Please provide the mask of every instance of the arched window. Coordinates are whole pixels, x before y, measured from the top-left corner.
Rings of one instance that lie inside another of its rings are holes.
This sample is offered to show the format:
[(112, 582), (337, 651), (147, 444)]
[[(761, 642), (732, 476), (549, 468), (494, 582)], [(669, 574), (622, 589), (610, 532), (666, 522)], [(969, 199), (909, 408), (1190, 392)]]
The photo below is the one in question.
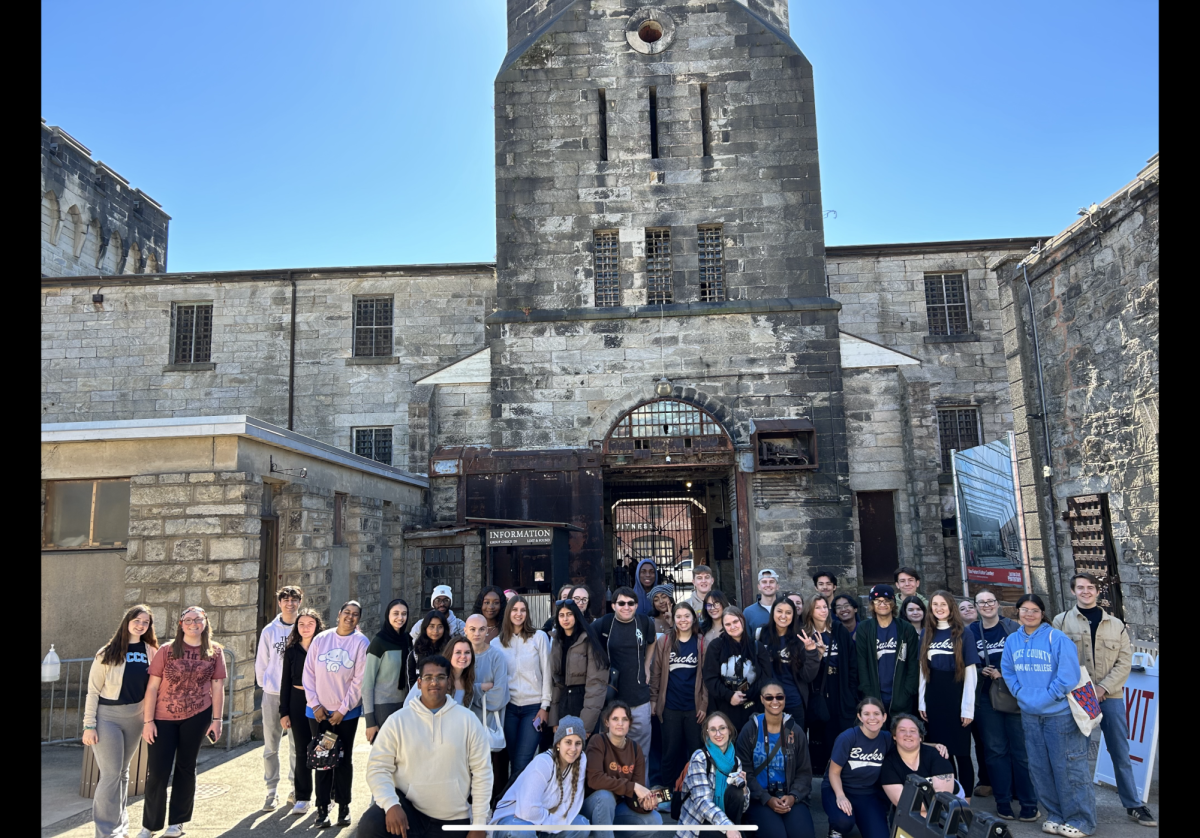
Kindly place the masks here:
[(672, 455), (733, 452), (732, 442), (722, 426), (710, 413), (690, 403), (675, 399), (657, 399), (637, 406), (618, 419), (605, 441), (605, 454), (632, 455), (636, 458)]
[(56, 244), (61, 224), (61, 215), (58, 201), (54, 192), (50, 190), (45, 193), (42, 203), (42, 220), (43, 234), (48, 242), (52, 245)]
[(78, 259), (82, 252), (87, 233), (87, 227), (84, 223), (80, 211), (76, 205), (72, 205), (67, 212), (72, 234), (70, 241), (73, 256)]
[(141, 253), (138, 245), (135, 241), (130, 246), (127, 256), (124, 271), (125, 274), (136, 274), (141, 273)]
[(146, 268), (145, 272), (149, 274), (155, 274), (159, 273), (159, 267), (157, 258), (154, 251), (150, 250), (147, 255), (146, 260)]
[(108, 245), (103, 259), (103, 263), (101, 273), (108, 274), (116, 274), (121, 263), (123, 252), (123, 244), (119, 232), (113, 231), (110, 237)]

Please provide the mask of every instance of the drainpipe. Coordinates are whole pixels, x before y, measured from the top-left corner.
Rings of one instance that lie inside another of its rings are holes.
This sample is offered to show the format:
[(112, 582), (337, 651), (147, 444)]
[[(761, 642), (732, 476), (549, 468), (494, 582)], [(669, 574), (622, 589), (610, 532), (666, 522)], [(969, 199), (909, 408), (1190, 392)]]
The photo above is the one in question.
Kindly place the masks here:
[(287, 278), (291, 286), (290, 335), (288, 394), (288, 409), (287, 430), (294, 430), (294, 400), (295, 366), (296, 318), (297, 288), (292, 269), (287, 271)]
[(1023, 260), (1021, 265), (1028, 298), (1035, 353), (1035, 371), (1038, 383), (1045, 454), (1045, 466), (1043, 471), (1048, 495), (1049, 514), (1048, 527), (1051, 544), (1050, 564), (1054, 579), (1052, 590), (1052, 599), (1057, 603), (1059, 612), (1065, 610), (1065, 604), (1062, 596), (1055, 514), (1056, 506), (1054, 498), (1051, 463), (1052, 459), (1040, 348), (1032, 290), (1028, 277), (1026, 264)]

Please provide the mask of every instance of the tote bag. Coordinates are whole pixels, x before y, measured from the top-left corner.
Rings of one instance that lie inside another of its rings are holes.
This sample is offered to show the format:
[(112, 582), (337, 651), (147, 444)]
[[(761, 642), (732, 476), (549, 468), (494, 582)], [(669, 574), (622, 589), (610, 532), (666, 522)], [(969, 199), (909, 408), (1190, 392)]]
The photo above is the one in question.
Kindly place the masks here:
[(506, 742), (503, 727), (498, 710), (493, 710), (490, 718), (486, 706), (487, 692), (482, 690), (482, 706), (484, 721), (490, 745), (490, 750), (494, 752), (504, 750), (506, 746)]
[(1084, 666), (1080, 664), (1080, 679), (1077, 685), (1067, 696), (1075, 722), (1084, 736), (1090, 736), (1091, 732), (1102, 721), (1102, 714), (1098, 698), (1093, 683)]

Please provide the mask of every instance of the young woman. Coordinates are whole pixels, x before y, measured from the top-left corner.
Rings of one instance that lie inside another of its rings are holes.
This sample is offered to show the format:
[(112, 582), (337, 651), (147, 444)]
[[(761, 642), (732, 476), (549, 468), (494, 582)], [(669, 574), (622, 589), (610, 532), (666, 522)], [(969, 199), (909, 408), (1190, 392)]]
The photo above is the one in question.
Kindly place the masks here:
[(857, 618), (859, 603), (853, 595), (843, 592), (836, 592), (832, 599), (832, 605), (835, 617), (849, 633), (852, 640), (856, 640)]
[(605, 700), (608, 686), (609, 666), (607, 654), (592, 626), (588, 624), (577, 603), (572, 599), (563, 599), (557, 605), (550, 649), (552, 692), (548, 723), (555, 728), (562, 717), (577, 716), (582, 719), (586, 730), (595, 731)]
[(818, 650), (823, 656), (819, 664), (818, 677), (813, 683), (806, 715), (809, 731), (810, 755), (814, 774), (824, 774), (833, 743), (840, 734), (854, 724), (856, 703), (858, 696), (857, 664), (854, 643), (845, 627), (833, 617), (832, 610), (824, 597), (817, 596), (809, 603), (802, 616), (803, 630), (815, 637), (819, 637)]
[[(920, 722), (908, 713), (900, 713), (892, 720), (891, 729), (894, 745), (885, 756), (881, 768), (879, 778), (882, 789), (893, 807), (897, 805), (908, 775), (914, 772), (933, 783), (934, 791), (956, 793), (952, 763), (943, 757), (934, 746), (923, 743), (924, 732)], [(961, 797), (966, 796), (960, 787), (956, 794)]]
[(422, 659), (431, 655), (440, 654), (442, 648), (451, 634), (449, 621), (441, 613), (435, 609), (429, 611), (422, 620), (422, 624), (413, 645), (413, 651), (408, 668), (409, 683), (413, 685), (417, 684), (417, 676), (416, 665)]
[[(584, 801), (581, 813), (593, 826), (608, 825), (662, 825), (662, 819), (656, 809), (657, 799), (646, 786), (647, 774), (645, 756), (637, 742), (628, 736), (632, 721), (632, 711), (626, 702), (615, 700), (606, 705), (601, 713), (602, 732), (590, 737), (587, 743), (587, 788), (592, 790)], [(596, 838), (613, 838), (613, 831), (591, 833)], [(632, 838), (654, 838), (655, 833), (634, 833)]]
[(1039, 802), (1047, 813), (1042, 832), (1074, 837), (1092, 835), (1096, 828), (1095, 796), (1087, 761), (1088, 738), (1079, 731), (1066, 696), (1080, 680), (1080, 667), (1076, 645), (1067, 635), (1053, 629), (1046, 619), (1044, 602), (1036, 594), (1025, 594), (1016, 601), (1021, 629), (1007, 637), (1001, 662), (1002, 676), (1020, 706), (1029, 767)]
[(830, 824), (830, 838), (841, 838), (857, 826), (863, 838), (889, 838), (887, 821), (888, 801), (881, 791), (878, 781), (883, 760), (891, 745), (891, 735), (883, 730), (886, 714), (882, 701), (869, 695), (858, 703), (857, 713), (859, 724), (843, 732), (836, 740), (822, 787), (822, 805)]
[(817, 676), (821, 658), (815, 638), (803, 630), (796, 607), (791, 599), (785, 596), (776, 599), (771, 609), (771, 622), (762, 628), (757, 641), (759, 671), (766, 677), (770, 675), (782, 683), (788, 699), (785, 710), (803, 731), (805, 724), (805, 709), (810, 691), (810, 685)]
[(929, 611), (921, 641), (919, 685), (919, 712), (926, 724), (930, 739), (945, 745), (952, 757), (956, 767), (956, 777), (967, 791), (968, 803), (975, 779), (971, 753), (970, 723), (973, 719), (977, 680), (978, 651), (973, 635), (966, 630), (952, 594), (938, 590), (930, 598)]
[(926, 606), (918, 596), (909, 596), (903, 602), (901, 608), (901, 616), (913, 625), (919, 634), (924, 629), (927, 615)]
[(796, 592), (786, 593), (786, 598), (792, 601), (795, 608), (795, 612), (797, 616), (797, 621), (796, 626), (798, 631), (801, 627), (799, 618), (803, 613), (805, 604), (802, 595)]
[(303, 676), (308, 650), (315, 636), (326, 629), (319, 610), (305, 607), (299, 611), (288, 639), (283, 658), (280, 699), (280, 722), (283, 729), (291, 731), (298, 758), (295, 786), (296, 801), (290, 814), (303, 815), (310, 811), (313, 786), (313, 771), (307, 764), (308, 746), (312, 736), (306, 713), (307, 705), (303, 684)]
[(662, 731), (662, 773), (667, 785), (672, 787), (690, 754), (702, 746), (701, 723), (707, 712), (708, 697), (702, 677), (705, 649), (704, 639), (695, 632), (696, 616), (690, 605), (685, 602), (675, 606), (672, 616), (673, 628), (656, 641), (651, 665), (652, 671), (650, 679), (652, 710), (660, 722)]
[(535, 630), (530, 623), (527, 601), (522, 597), (516, 594), (508, 599), (499, 636), (491, 641), (491, 646), (504, 656), (509, 674), (509, 702), (506, 708), (504, 721), (505, 737), (511, 761), (510, 777), (520, 774), (535, 756), (541, 726), (548, 723), (549, 709), (552, 699), (552, 674), (550, 662), (550, 640), (546, 634)]
[[(552, 602), (551, 612), (542, 626), (540, 630), (550, 636), (554, 627), (556, 619), (556, 614)], [(570, 599), (574, 588), (574, 584), (568, 583), (561, 588), (555, 603)], [(547, 749), (550, 745), (549, 741), (545, 743)]]
[(368, 646), (362, 689), (365, 731), (368, 742), (373, 742), (378, 729), (389, 716), (403, 705), (406, 695), (415, 683), (411, 676), (415, 663), (412, 639), (405, 629), (408, 618), (408, 605), (404, 599), (394, 599), (388, 604), (386, 621)]
[(506, 602), (505, 594), (497, 586), (485, 586), (479, 591), (472, 613), (484, 616), (488, 624), (487, 637), (488, 642), (498, 636)]
[[(583, 753), (584, 740), (587, 735), (582, 720), (574, 715), (561, 718), (549, 753), (541, 753), (531, 761), (501, 798), (495, 809), (491, 823), (498, 825), (534, 825), (560, 828), (552, 831), (561, 838), (587, 838), (589, 833), (563, 828), (573, 825), (588, 826), (590, 822), (580, 814), (585, 795), (586, 757)], [(494, 834), (499, 838), (526, 838), (529, 833), (499, 830)]]
[(674, 603), (674, 587), (668, 584), (660, 584), (653, 587), (650, 592), (650, 598), (654, 612), (653, 616), (657, 635), (660, 637), (670, 630)]
[(93, 817), (97, 838), (126, 835), (128, 827), (127, 796), (130, 762), (138, 748), (143, 724), (143, 701), (148, 686), (150, 660), (158, 649), (158, 641), (153, 625), (153, 615), (148, 605), (137, 604), (127, 611), (109, 642), (96, 653), (90, 670), (83, 724), (82, 744), (93, 747), (93, 756), (100, 771), (100, 778), (94, 794)]
[(759, 674), (755, 645), (748, 634), (742, 610), (732, 605), (726, 608), (722, 616), (723, 632), (707, 650), (702, 675), (711, 707), (727, 715), (731, 725), (730, 738), (735, 737), (757, 706), (755, 684)]
[(711, 644), (723, 631), (722, 618), (725, 610), (730, 604), (728, 598), (719, 590), (713, 589), (704, 599), (704, 613), (698, 615), (700, 620), (698, 631), (704, 636), (706, 644)]
[(784, 711), (785, 690), (776, 679), (764, 679), (760, 684), (760, 696), (764, 712), (754, 715), (736, 739), (736, 751), (742, 764), (750, 767), (747, 773), (747, 785), (750, 802), (742, 823), (758, 825), (758, 834), (769, 838), (813, 838), (815, 829), (807, 803), (810, 795), (813, 776), (809, 759), (808, 743), (802, 727)]
[(357, 629), (362, 609), (357, 601), (352, 600), (343, 604), (338, 612), (336, 627), (322, 632), (315, 637), (306, 656), (303, 679), (307, 705), (306, 715), (313, 738), (329, 730), (337, 736), (342, 756), (334, 769), (317, 772), (316, 783), (317, 827), (330, 827), (329, 814), (331, 800), (338, 801), (338, 825), (349, 825), (353, 770), (352, 756), (355, 737), (363, 710), (361, 696), (369, 640)]
[[(173, 642), (156, 653), (150, 663), (143, 707), (144, 722), (142, 735), (149, 745), (148, 763), (149, 767), (143, 813), (143, 828), (138, 838), (149, 838), (169, 820), (170, 825), (163, 837), (184, 835), (182, 825), (191, 820), (196, 786), (196, 759), (206, 734), (214, 741), (220, 737), (226, 668), (221, 647), (211, 640), (211, 631), (204, 609), (192, 605), (182, 611)], [(168, 819), (167, 782), (173, 763), (174, 770)]]
[(689, 794), (683, 805), (678, 823), (681, 828), (676, 834), (678, 838), (696, 838), (702, 833), (686, 829), (687, 826), (709, 824), (729, 827), (725, 834), (726, 838), (741, 838), (741, 832), (734, 827), (741, 822), (750, 800), (746, 786), (747, 774), (734, 746), (732, 735), (733, 724), (725, 713), (717, 711), (708, 715), (704, 723), (704, 746), (693, 754), (689, 760), (684, 785)]

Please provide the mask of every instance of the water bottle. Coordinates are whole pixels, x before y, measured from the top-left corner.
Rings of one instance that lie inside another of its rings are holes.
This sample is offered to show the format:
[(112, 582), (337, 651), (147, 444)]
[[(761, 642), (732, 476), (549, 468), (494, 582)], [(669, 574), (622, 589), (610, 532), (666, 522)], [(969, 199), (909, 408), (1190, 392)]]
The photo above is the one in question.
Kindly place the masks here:
[(41, 678), (42, 682), (54, 682), (59, 679), (61, 666), (59, 657), (55, 651), (53, 643), (50, 650), (44, 659), (41, 666)]

